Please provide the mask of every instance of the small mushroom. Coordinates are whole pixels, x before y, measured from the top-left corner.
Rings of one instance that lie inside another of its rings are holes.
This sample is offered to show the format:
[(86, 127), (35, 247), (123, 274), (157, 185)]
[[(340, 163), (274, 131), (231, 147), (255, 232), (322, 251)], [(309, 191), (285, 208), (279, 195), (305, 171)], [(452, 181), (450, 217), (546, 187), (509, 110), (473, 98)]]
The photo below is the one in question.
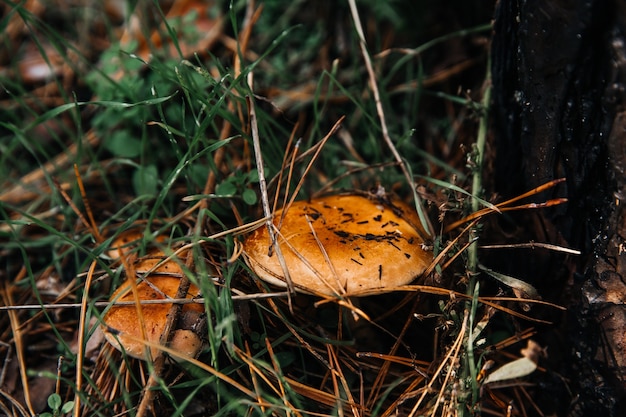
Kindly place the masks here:
[[(112, 242), (110, 248), (105, 252), (112, 260), (118, 260), (123, 256), (129, 257), (137, 243), (143, 238), (145, 232), (141, 229), (136, 227), (135, 228), (131, 228), (123, 232)], [(155, 238), (155, 242), (164, 242), (166, 236), (160, 235)]]
[[(422, 273), (433, 260), (432, 253), (424, 249), (423, 234), (417, 214), (404, 203), (355, 195), (338, 195), (293, 203), (283, 215), (282, 209), (275, 213), (273, 223), (277, 227), (276, 236), (290, 276), (296, 289), (303, 292), (339, 295), (380, 288), (389, 289), (409, 283)], [(269, 232), (265, 226), (254, 231), (244, 242), (244, 252), (249, 266), (263, 281), (279, 286), (287, 286), (278, 256), (271, 246)]]
[[(124, 305), (113, 305), (104, 316), (103, 323), (103, 329), (106, 340), (117, 349), (125, 352), (130, 356), (140, 359), (145, 359), (145, 345), (142, 341), (144, 334), (141, 329), (137, 306), (133, 303)], [(175, 297), (179, 287), (182, 271), (179, 265), (174, 261), (167, 261), (137, 284), (137, 292), (139, 300), (162, 300)], [(145, 327), (145, 337), (148, 342), (159, 344), (172, 303), (159, 303), (157, 304), (142, 304), (141, 309)], [(192, 331), (184, 329), (174, 329), (169, 346), (185, 356), (194, 357), (200, 350), (202, 343), (199, 337)], [(111, 297), (111, 302), (135, 301), (131, 280), (127, 281), (115, 291)], [(198, 316), (204, 312), (204, 307), (200, 304), (190, 303), (182, 306), (182, 315), (194, 315)], [(135, 267), (137, 271), (148, 270), (156, 264), (154, 256), (139, 261)], [(192, 298), (200, 294), (199, 288), (192, 284), (189, 289), (187, 298)], [(155, 357), (158, 352), (156, 348), (151, 348), (151, 356)]]

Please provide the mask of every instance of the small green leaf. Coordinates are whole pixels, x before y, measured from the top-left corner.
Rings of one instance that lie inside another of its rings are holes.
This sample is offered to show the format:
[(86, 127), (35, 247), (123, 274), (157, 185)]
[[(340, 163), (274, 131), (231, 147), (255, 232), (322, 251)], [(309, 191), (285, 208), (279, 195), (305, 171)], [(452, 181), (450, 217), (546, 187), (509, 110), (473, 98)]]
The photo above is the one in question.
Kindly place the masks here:
[(257, 200), (257, 196), (253, 189), (245, 189), (243, 192), (242, 197), (245, 203), (249, 205), (253, 205), (256, 204)]
[(236, 185), (232, 182), (227, 180), (223, 182), (218, 185), (216, 190), (216, 194), (220, 196), (230, 196), (234, 195), (237, 191)]
[(52, 393), (48, 398), (47, 402), (49, 407), (53, 410), (57, 410), (61, 407), (62, 401), (60, 395), (56, 393)]
[(252, 169), (248, 174), (248, 181), (254, 183), (255, 183), (259, 182), (259, 175), (257, 170), (256, 169)]
[(133, 158), (139, 156), (141, 153), (141, 140), (138, 139), (130, 135), (128, 131), (121, 130), (113, 133), (104, 143), (107, 150), (108, 150), (116, 156), (126, 158)]
[(146, 166), (141, 166), (134, 172), (132, 180), (134, 189), (137, 195), (151, 195), (153, 196), (157, 194), (158, 174), (156, 166), (152, 165)]
[(73, 410), (74, 406), (74, 401), (69, 401), (62, 405), (61, 412), (64, 414), (70, 413)]

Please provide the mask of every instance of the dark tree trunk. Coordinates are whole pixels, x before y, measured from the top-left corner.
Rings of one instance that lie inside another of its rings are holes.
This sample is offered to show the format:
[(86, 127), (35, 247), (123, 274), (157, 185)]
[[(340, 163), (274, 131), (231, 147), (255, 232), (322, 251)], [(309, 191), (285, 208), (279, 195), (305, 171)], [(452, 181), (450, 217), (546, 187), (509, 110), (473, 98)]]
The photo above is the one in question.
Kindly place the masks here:
[(582, 256), (570, 257), (560, 254), (531, 254), (532, 261), (517, 262), (511, 259), (504, 267), (535, 282), (547, 297), (568, 307), (567, 313), (559, 322), (562, 332), (549, 343), (549, 354), (572, 392), (571, 401), (562, 405), (559, 415), (578, 416), (618, 416), (626, 412), (626, 234), (626, 115), (626, 2), (601, 0), (500, 0), (496, 8), (492, 53), (494, 94), (493, 112), (496, 150), (495, 187), (503, 195), (512, 196), (556, 178), (567, 177), (566, 185), (544, 194), (542, 199), (566, 194), (569, 200), (567, 205), (518, 217), (530, 239), (571, 246), (582, 251)]

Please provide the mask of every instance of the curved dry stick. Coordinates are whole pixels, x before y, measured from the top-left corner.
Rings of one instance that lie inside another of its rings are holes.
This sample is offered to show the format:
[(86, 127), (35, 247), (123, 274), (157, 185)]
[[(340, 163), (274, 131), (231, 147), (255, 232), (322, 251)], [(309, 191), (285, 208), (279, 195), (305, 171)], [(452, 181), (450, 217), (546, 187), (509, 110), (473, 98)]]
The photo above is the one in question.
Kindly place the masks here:
[[(19, 363), (24, 366), (19, 367), (24, 399), (27, 407), (32, 415), (36, 415), (32, 404), (28, 379), (25, 363), (24, 354), (25, 349), (23, 344), (22, 333), (17, 315), (14, 311), (9, 310), (8, 314), (10, 323), (13, 330), (13, 336), (16, 353)], [(11, 289), (9, 286), (8, 282), (5, 282), (4, 291), (2, 291), (2, 297), (4, 305), (13, 305), (13, 300), (11, 294)], [(27, 269), (23, 268), (20, 274), (25, 273)]]
[(79, 392), (82, 390), (82, 377), (84, 357), (84, 351), (86, 344), (84, 341), (86, 316), (87, 314), (87, 305), (89, 297), (89, 293), (97, 261), (93, 260), (89, 268), (81, 302), (78, 333), (78, 345), (76, 371), (75, 391), (74, 402), (74, 417), (80, 417), (81, 412)]
[(413, 194), (417, 207), (420, 220), (424, 229), (429, 236), (435, 235), (433, 226), (425, 212), (422, 201), (415, 189), (414, 182), (406, 166), (389, 135), (379, 90), (376, 82), (376, 78), (368, 51), (367, 50), (366, 43), (362, 27), (355, 0), (349, 0), (351, 13), (359, 39), (360, 46), (369, 78), (370, 86), (373, 93), (378, 116), (380, 121), (383, 138), (394, 157), (399, 164), (405, 177), (413, 190)]
[[(276, 239), (276, 233), (274, 232), (273, 215), (270, 208), (264, 169), (263, 158), (260, 145), (255, 106), (253, 97), (249, 96), (246, 99), (248, 105), (255, 157), (257, 168), (263, 210), (266, 221), (265, 221), (271, 244), (268, 250), (270, 251), (275, 250), (277, 258), (283, 272), (288, 291), (291, 294), (295, 293), (295, 289), (279, 244)], [(253, 72), (248, 73), (248, 84), (251, 90), (253, 89)], [(290, 311), (293, 311), (291, 295), (288, 300)]]

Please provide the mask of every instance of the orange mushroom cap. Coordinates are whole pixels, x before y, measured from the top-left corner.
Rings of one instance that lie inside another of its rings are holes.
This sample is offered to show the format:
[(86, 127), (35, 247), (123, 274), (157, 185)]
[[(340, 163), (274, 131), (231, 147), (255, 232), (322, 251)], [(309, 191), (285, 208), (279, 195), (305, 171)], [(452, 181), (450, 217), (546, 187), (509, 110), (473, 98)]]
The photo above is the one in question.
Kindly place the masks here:
[[(389, 289), (409, 283), (422, 273), (433, 260), (432, 253), (424, 249), (423, 233), (418, 216), (410, 207), (399, 201), (386, 202), (381, 199), (372, 199), (357, 195), (337, 195), (293, 203), (284, 214), (281, 209), (274, 214), (273, 224), (277, 227), (276, 236), (290, 276), (295, 288), (303, 292), (339, 295), (380, 288)], [(248, 264), (258, 277), (274, 285), (285, 286), (286, 282), (276, 251), (271, 250), (270, 236), (266, 227), (262, 227), (250, 234), (244, 243), (244, 251)]]
[[(140, 359), (145, 359), (145, 343), (141, 342), (143, 336), (137, 306), (133, 304), (127, 305), (113, 305), (106, 313), (103, 320), (103, 330), (106, 340), (117, 349), (124, 351), (130, 356)], [(139, 300), (162, 300), (175, 297), (177, 293), (182, 273), (180, 266), (175, 261), (168, 261), (160, 266), (153, 272), (136, 285)], [(146, 340), (152, 343), (159, 344), (172, 303), (165, 303), (155, 304), (141, 304), (141, 312), (145, 326), (145, 332)], [(180, 351), (184, 355), (192, 357), (200, 350), (201, 340), (196, 334), (187, 330), (175, 329), (169, 346)], [(131, 281), (127, 280), (113, 294), (110, 298), (111, 302), (134, 301)], [(204, 305), (191, 303), (183, 305), (181, 314), (202, 314), (204, 310)], [(150, 257), (139, 261), (135, 267), (136, 271), (149, 270), (156, 265), (156, 257)], [(192, 298), (200, 295), (200, 291), (193, 283), (188, 290), (187, 298)], [(155, 357), (157, 349), (151, 347), (151, 356)]]

